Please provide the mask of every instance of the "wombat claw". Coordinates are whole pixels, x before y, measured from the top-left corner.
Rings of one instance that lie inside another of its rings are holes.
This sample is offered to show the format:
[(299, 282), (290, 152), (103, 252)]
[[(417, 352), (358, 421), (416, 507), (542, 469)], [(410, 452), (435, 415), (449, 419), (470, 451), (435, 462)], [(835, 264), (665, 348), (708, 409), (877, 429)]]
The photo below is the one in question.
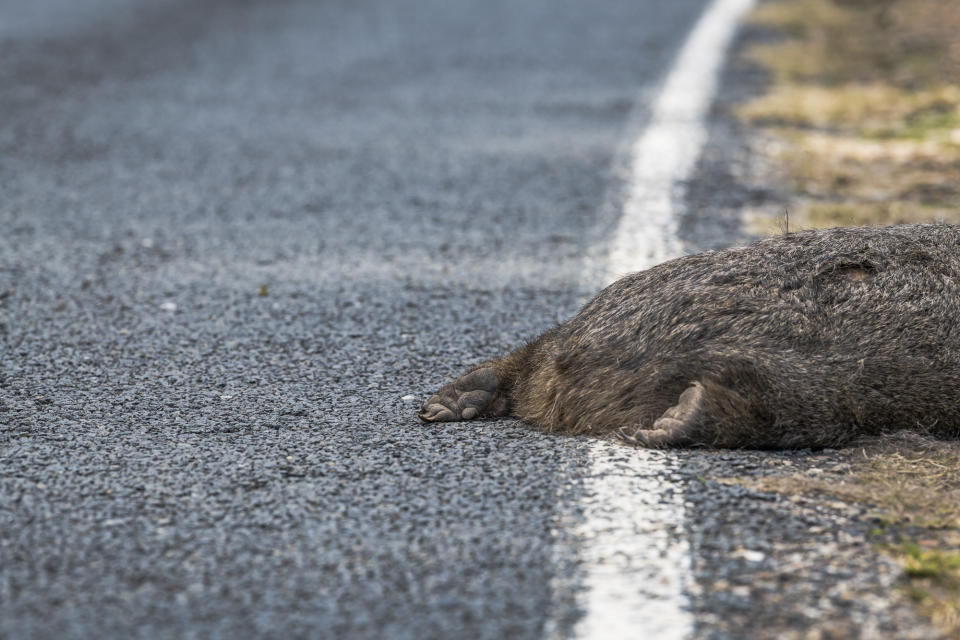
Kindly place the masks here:
[(471, 420), (479, 416), (493, 401), (497, 387), (497, 377), (492, 367), (484, 367), (470, 372), (443, 387), (425, 403), (418, 416), (426, 422), (433, 422)]
[(643, 429), (636, 429), (631, 435), (626, 427), (622, 427), (615, 432), (615, 434), (617, 439), (626, 444), (636, 447), (649, 447), (649, 441)]

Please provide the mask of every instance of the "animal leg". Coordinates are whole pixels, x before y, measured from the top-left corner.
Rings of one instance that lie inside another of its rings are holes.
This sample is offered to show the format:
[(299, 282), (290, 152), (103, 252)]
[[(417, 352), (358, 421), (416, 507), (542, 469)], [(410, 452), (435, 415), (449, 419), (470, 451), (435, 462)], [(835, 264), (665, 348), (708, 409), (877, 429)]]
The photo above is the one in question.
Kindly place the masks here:
[(653, 424), (650, 429), (638, 428), (632, 434), (625, 427), (616, 432), (619, 439), (631, 445), (652, 448), (689, 445), (695, 443), (695, 436), (704, 418), (705, 392), (703, 385), (698, 381), (681, 393), (677, 403), (666, 410)]
[(423, 405), (418, 417), (427, 422), (471, 420), (481, 415), (496, 415), (500, 413), (497, 409), (500, 403), (496, 402), (498, 382), (496, 373), (493, 367), (488, 366), (476, 369), (445, 385)]

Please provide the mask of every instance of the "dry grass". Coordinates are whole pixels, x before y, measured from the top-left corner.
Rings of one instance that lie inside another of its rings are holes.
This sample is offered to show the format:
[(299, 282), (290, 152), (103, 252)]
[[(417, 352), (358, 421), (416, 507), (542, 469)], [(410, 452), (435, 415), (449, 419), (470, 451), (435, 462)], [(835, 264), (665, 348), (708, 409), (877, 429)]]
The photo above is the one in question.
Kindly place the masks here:
[(820, 496), (853, 504), (869, 506), (878, 525), (872, 534), (878, 548), (898, 559), (904, 568), (903, 590), (917, 606), (919, 611), (930, 619), (949, 637), (960, 637), (960, 442), (927, 441), (914, 435), (899, 438), (881, 439), (859, 448), (851, 466), (841, 471), (828, 471), (814, 476), (803, 474), (758, 478), (741, 478), (733, 481), (756, 490), (793, 495)]
[[(780, 29), (787, 40), (753, 47), (746, 55), (770, 69), (774, 81), (768, 93), (740, 107), (739, 116), (781, 140), (771, 159), (781, 166), (796, 195), (790, 214), (793, 228), (927, 221), (960, 222), (960, 4), (952, 0), (783, 0), (761, 4), (752, 21)], [(767, 214), (747, 220), (755, 233), (774, 233), (780, 224)]]
[(752, 22), (780, 29), (790, 39), (782, 44), (757, 46), (749, 53), (750, 57), (768, 66), (780, 82), (814, 83), (829, 86), (878, 82), (909, 90), (943, 84), (960, 84), (960, 17), (954, 0), (781, 0), (762, 4), (752, 15)]
[(954, 133), (960, 125), (960, 87), (949, 85), (922, 91), (907, 91), (888, 84), (879, 83), (826, 86), (786, 82), (776, 85), (774, 90), (750, 102), (739, 110), (740, 115), (752, 123), (797, 128), (814, 128), (881, 139), (899, 138), (932, 139), (955, 148), (958, 142)]
[(960, 536), (960, 442), (909, 440), (883, 440), (861, 448), (850, 470), (835, 474), (827, 473), (813, 477), (801, 476), (786, 476), (762, 478), (750, 481), (754, 488), (779, 492), (830, 495), (853, 503), (874, 505), (883, 523), (890, 525), (901, 524), (938, 529), (949, 529)]

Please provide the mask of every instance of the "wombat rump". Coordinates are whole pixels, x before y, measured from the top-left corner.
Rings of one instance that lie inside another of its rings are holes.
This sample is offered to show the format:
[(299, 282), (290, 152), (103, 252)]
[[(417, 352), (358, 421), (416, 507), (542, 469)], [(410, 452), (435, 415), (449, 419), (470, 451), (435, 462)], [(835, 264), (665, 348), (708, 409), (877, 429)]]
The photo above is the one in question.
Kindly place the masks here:
[(766, 239), (746, 247), (689, 255), (622, 278), (599, 293), (571, 319), (508, 355), (483, 363), (442, 388), (424, 404), (419, 417), (430, 422), (512, 415), (545, 431), (572, 434), (616, 435), (631, 444), (650, 447), (691, 446), (770, 448), (832, 447), (861, 435), (906, 429), (943, 437), (960, 437), (960, 227), (942, 224), (846, 228), (794, 233)]

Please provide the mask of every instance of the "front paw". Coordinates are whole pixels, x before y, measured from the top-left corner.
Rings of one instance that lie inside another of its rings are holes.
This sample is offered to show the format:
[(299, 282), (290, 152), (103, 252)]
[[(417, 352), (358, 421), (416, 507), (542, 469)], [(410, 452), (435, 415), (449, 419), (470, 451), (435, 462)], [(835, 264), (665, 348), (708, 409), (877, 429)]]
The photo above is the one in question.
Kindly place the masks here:
[(432, 422), (470, 420), (479, 416), (494, 400), (497, 388), (497, 377), (492, 367), (484, 367), (470, 372), (443, 387), (426, 402), (418, 414), (423, 421)]

